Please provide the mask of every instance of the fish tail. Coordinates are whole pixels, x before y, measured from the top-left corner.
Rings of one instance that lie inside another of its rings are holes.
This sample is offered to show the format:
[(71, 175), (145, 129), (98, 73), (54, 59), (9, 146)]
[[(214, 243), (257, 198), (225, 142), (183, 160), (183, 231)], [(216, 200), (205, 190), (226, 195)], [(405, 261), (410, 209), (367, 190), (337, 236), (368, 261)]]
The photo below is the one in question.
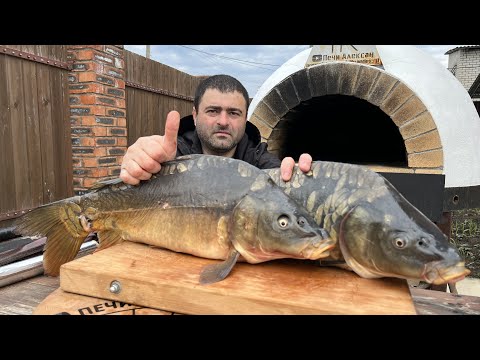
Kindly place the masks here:
[(47, 241), (44, 249), (43, 260), (43, 265), (45, 274), (53, 276), (59, 275), (61, 265), (74, 259), (78, 252), (82, 244), (89, 233), (82, 224), (80, 220), (81, 210), (80, 206), (70, 201), (62, 201), (40, 207), (16, 219), (14, 232), (23, 236), (47, 236)]

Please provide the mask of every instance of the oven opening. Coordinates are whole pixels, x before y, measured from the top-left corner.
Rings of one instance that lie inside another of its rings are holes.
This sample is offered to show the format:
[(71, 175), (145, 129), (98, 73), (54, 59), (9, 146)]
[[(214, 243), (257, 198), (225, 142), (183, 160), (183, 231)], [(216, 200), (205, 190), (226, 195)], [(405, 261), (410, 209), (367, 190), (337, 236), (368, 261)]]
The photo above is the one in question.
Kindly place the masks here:
[(282, 158), (286, 156), (292, 156), (295, 160), (304, 152), (311, 154), (314, 160), (323, 160), (368, 165), (380, 165), (396, 167), (407, 167), (407, 153), (403, 139), (397, 127), (390, 117), (378, 107), (365, 100), (353, 96), (339, 95), (325, 95), (305, 101), (293, 108), (284, 116), (270, 135), (269, 139), (279, 143), (278, 155)]

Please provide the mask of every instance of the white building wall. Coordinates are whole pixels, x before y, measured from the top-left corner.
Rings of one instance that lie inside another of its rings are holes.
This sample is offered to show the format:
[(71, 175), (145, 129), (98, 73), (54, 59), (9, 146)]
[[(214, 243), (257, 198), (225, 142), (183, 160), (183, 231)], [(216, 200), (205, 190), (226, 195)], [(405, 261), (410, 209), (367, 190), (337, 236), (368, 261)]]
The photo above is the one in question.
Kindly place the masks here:
[(454, 52), (449, 55), (448, 68), (451, 69), (456, 65), (455, 76), (461, 83), (466, 90), (468, 91), (477, 77), (480, 72), (480, 49), (460, 48)]

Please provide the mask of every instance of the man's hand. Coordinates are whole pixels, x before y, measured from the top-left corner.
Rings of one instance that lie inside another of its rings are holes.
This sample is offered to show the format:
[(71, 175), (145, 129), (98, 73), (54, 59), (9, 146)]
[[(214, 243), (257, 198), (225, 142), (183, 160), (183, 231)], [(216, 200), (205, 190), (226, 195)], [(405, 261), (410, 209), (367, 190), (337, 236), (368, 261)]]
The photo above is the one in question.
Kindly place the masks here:
[(136, 142), (129, 147), (123, 158), (121, 166), (120, 178), (127, 184), (136, 185), (142, 180), (146, 180), (161, 169), (161, 163), (174, 159), (176, 155), (177, 147), (177, 138), (180, 120), (180, 114), (176, 111), (172, 111), (168, 113), (165, 126), (165, 136), (153, 135), (138, 138)]
[[(280, 169), (282, 178), (284, 182), (290, 181), (295, 163), (294, 159), (291, 157), (285, 157), (281, 163)], [(309, 172), (311, 168), (312, 160), (311, 155), (304, 153), (299, 157), (298, 165), (301, 171), (305, 173)]]

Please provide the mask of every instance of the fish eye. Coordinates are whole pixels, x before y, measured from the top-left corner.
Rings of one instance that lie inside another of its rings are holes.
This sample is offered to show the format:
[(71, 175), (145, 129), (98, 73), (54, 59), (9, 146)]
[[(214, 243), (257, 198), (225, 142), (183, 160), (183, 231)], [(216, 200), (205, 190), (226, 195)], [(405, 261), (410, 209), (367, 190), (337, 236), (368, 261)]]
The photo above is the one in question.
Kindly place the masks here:
[(301, 217), (299, 217), (297, 221), (297, 224), (302, 227), (304, 227), (306, 223), (306, 222), (305, 218)]
[(394, 244), (397, 248), (401, 249), (405, 247), (406, 245), (406, 241), (404, 239), (400, 238), (395, 238), (394, 240)]
[(290, 218), (286, 215), (281, 215), (277, 220), (278, 223), (281, 228), (286, 228), (288, 226)]

